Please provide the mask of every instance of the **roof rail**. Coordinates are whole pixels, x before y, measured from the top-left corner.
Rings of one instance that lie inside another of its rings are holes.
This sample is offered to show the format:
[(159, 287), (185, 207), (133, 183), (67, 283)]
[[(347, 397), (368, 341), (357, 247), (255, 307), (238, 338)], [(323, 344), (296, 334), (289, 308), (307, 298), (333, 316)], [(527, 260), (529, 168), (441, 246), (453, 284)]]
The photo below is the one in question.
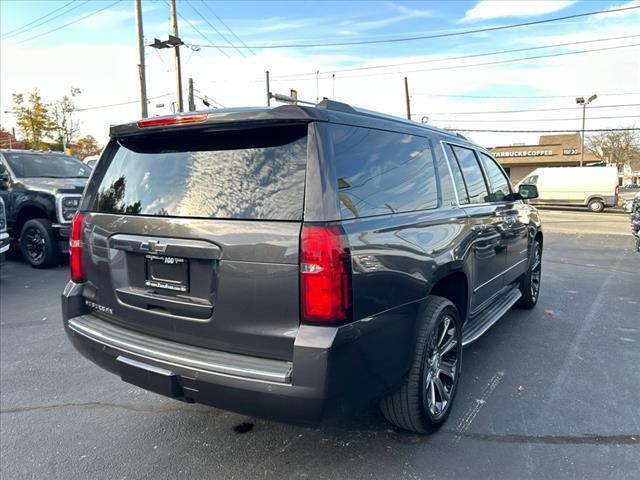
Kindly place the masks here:
[(318, 108), (323, 108), (329, 110), (338, 111), (346, 113), (358, 113), (354, 108), (349, 105), (345, 103), (335, 101), (325, 98), (315, 106)]

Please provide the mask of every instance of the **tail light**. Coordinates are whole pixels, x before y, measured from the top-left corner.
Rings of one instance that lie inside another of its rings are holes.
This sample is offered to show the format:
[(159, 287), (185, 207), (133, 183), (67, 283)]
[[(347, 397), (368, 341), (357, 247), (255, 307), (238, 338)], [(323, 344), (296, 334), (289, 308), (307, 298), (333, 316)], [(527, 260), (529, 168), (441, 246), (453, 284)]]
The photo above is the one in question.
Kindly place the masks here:
[(338, 226), (309, 226), (305, 225), (302, 229), (300, 241), (300, 280), (301, 320), (305, 322), (329, 324), (343, 323), (349, 320), (351, 315), (350, 300), (350, 284), (351, 270), (348, 252), (345, 247), (343, 232)]
[(171, 125), (201, 122), (207, 120), (208, 116), (207, 114), (193, 114), (191, 115), (181, 115), (157, 117), (138, 121), (137, 124), (139, 128), (145, 128), (150, 127)]
[(82, 233), (85, 221), (85, 217), (83, 213), (77, 212), (74, 217), (71, 224), (70, 241), (69, 246), (71, 280), (79, 284), (87, 280), (86, 279), (82, 257)]
[(615, 190), (615, 196), (619, 196), (619, 192), (620, 186), (618, 185), (616, 185)]

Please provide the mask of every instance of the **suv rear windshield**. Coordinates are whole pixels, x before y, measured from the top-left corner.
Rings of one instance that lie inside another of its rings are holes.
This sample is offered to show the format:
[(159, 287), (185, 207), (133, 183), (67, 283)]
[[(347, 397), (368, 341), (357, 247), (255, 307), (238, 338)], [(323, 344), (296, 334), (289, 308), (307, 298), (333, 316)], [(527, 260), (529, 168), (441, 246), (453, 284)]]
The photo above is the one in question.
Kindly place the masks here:
[(11, 152), (4, 155), (12, 170), (17, 177), (77, 178), (87, 178), (91, 173), (91, 169), (78, 160), (70, 156), (59, 154), (33, 153)]
[(302, 220), (307, 151), (307, 125), (291, 125), (286, 127), (245, 129), (224, 132), (203, 130), (154, 134), (117, 140), (104, 162), (109, 165), (101, 179), (92, 209), (96, 212), (134, 215), (269, 220)]

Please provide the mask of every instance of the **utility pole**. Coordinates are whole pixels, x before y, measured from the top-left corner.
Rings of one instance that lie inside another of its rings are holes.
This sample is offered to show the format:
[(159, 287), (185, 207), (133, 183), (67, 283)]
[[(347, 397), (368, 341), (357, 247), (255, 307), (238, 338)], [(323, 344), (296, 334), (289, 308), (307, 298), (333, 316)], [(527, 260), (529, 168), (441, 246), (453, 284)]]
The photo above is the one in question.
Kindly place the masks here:
[(407, 77), (404, 77), (405, 95), (406, 107), (407, 119), (411, 120), (410, 101), (409, 92), (408, 81)]
[[(176, 80), (177, 106), (177, 111), (182, 113), (184, 109), (183, 100), (180, 55), (179, 44), (174, 47), (175, 60)], [(174, 38), (175, 37), (179, 39), (176, 7), (175, 0), (170, 0), (170, 6), (172, 22), (172, 29)]]
[(190, 78), (188, 80), (188, 108), (190, 112), (192, 112), (196, 110), (194, 95), (194, 91), (193, 80), (194, 79)]
[(268, 70), (264, 73), (266, 73), (266, 84), (267, 102), (267, 106), (270, 106), (271, 94), (270, 89), (270, 85), (269, 72)]
[(141, 0), (134, 0), (136, 18), (137, 38), (137, 44), (139, 60), (138, 65), (138, 69), (140, 85), (140, 95), (141, 117), (148, 118), (146, 83), (145, 62), (144, 43), (143, 26), (142, 19)]

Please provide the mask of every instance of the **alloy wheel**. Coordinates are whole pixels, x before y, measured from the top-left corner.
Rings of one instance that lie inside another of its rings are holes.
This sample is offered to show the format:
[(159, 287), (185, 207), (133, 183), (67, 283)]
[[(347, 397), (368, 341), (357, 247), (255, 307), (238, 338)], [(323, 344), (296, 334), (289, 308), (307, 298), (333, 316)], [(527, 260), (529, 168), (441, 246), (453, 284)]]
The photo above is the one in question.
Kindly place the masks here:
[(31, 227), (24, 232), (26, 243), (26, 251), (32, 262), (38, 263), (45, 257), (45, 252), (46, 240), (41, 231), (35, 227)]
[(460, 354), (455, 323), (454, 319), (449, 315), (444, 315), (435, 329), (431, 337), (424, 368), (424, 375), (423, 402), (430, 417), (434, 420), (441, 418), (447, 411), (451, 403), (453, 391), (455, 387)]
[(534, 255), (533, 264), (531, 270), (531, 279), (530, 283), (531, 293), (531, 297), (534, 302), (536, 301), (539, 293), (540, 288), (541, 272), (541, 248), (538, 243), (535, 248)]

